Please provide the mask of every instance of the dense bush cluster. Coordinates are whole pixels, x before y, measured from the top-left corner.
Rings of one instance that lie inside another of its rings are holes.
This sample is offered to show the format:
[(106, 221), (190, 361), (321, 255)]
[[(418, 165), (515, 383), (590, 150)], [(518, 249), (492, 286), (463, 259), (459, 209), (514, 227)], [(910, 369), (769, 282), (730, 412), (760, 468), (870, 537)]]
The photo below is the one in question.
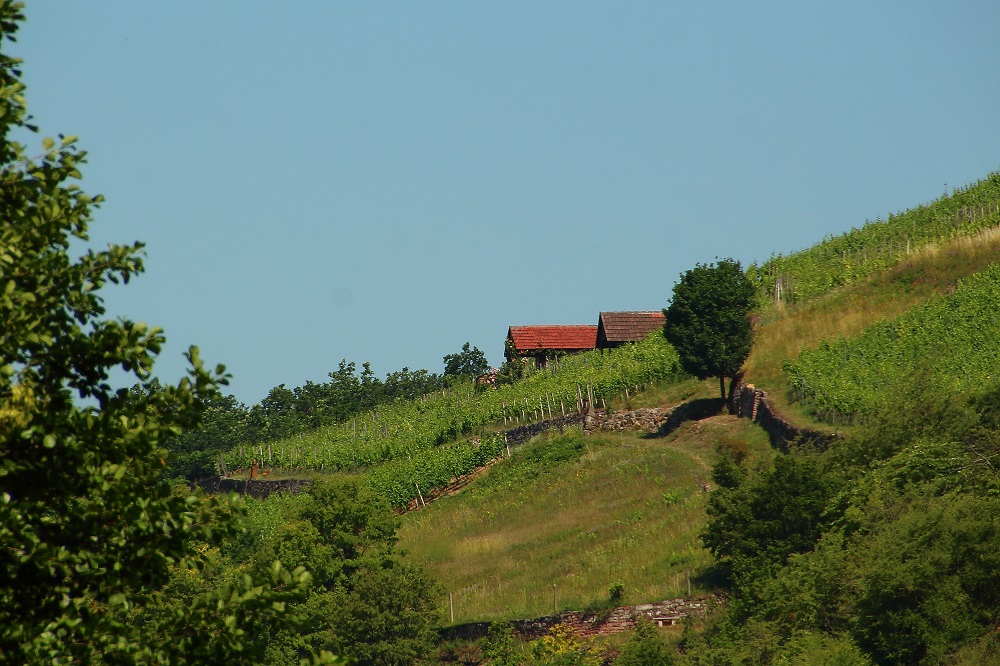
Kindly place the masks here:
[(933, 664), (983, 649), (983, 641), (995, 643), (1000, 611), (1000, 478), (995, 469), (1000, 460), (1000, 387), (962, 396), (940, 394), (917, 385), (897, 390), (893, 407), (880, 412), (871, 425), (836, 448), (818, 454), (805, 445), (766, 464), (752, 465), (724, 457), (714, 468), (719, 489), (712, 494), (704, 541), (714, 554), (733, 594), (727, 610), (689, 656), (691, 663), (768, 663)]

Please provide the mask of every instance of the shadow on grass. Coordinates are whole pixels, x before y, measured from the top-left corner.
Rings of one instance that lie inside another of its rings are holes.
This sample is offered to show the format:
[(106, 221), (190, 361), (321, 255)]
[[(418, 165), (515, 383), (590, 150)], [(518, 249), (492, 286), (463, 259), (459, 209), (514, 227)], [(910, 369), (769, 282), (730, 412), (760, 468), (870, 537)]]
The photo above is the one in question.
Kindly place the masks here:
[(675, 408), (666, 421), (654, 432), (642, 436), (648, 439), (665, 437), (673, 432), (685, 422), (705, 419), (722, 413), (725, 403), (721, 398), (701, 398), (684, 403)]
[(732, 588), (733, 576), (731, 564), (727, 561), (718, 561), (701, 568), (694, 572), (691, 578), (691, 582), (701, 590), (708, 590), (714, 592), (724, 591)]

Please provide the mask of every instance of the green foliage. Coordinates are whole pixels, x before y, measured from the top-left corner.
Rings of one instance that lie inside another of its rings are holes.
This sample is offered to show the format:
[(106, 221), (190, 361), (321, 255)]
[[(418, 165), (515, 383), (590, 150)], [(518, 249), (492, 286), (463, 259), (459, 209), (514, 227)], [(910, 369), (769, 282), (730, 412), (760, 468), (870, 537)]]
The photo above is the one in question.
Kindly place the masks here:
[(518, 666), (517, 649), (517, 640), (514, 635), (511, 625), (507, 623), (492, 623), (487, 634), (482, 643), (482, 654), (484, 658), (484, 663), (488, 666)]
[[(0, 546), (0, 662), (21, 664), (110, 663), (256, 663), (260, 656), (256, 637), (261, 626), (281, 626), (283, 604), (310, 584), (303, 570), (289, 572), (275, 562), (260, 581), (241, 576), (225, 586), (195, 594), (189, 604), (172, 604), (169, 613), (142, 613), (178, 573), (205, 565), (205, 547), (231, 534), (234, 524), (220, 500), (200, 501), (188, 493), (174, 493), (163, 474), (166, 440), (197, 425), (203, 409), (225, 379), (223, 367), (207, 371), (193, 346), (188, 352), (189, 374), (174, 387), (151, 381), (152, 365), (165, 340), (161, 330), (128, 320), (108, 321), (99, 291), (108, 283), (126, 282), (142, 271), (141, 244), (111, 245), (104, 251), (88, 250), (75, 261), (69, 254), (71, 244), (87, 241), (92, 211), (103, 199), (86, 195), (76, 183), (85, 157), (73, 137), (43, 138), (41, 156), (29, 157), (23, 145), (9, 139), (14, 130), (30, 130), (17, 60), (0, 54), (0, 286)], [(0, 31), (10, 41), (23, 18), (21, 4), (0, 0)], [(117, 367), (140, 381), (139, 390), (113, 389), (109, 377)]]
[(563, 624), (557, 624), (549, 630), (548, 634), (534, 642), (532, 649), (532, 655), (536, 666), (596, 666), (601, 663), (600, 655), (590, 646), (585, 644), (574, 636), (571, 629)]
[(212, 476), (218, 473), (218, 463), (220, 456), (234, 444), (248, 439), (249, 432), (245, 415), (240, 412), (243, 408), (233, 396), (213, 396), (205, 401), (200, 428), (188, 429), (169, 439), (164, 445), (169, 451), (167, 472), (169, 476), (194, 480)]
[(725, 377), (732, 378), (731, 395), (740, 375), (741, 368), (751, 349), (753, 332), (749, 314), (756, 301), (755, 289), (742, 270), (739, 263), (731, 259), (724, 259), (715, 264), (700, 264), (684, 273), (674, 288), (670, 305), (664, 312), (666, 316), (664, 335), (677, 350), (683, 370), (701, 379), (718, 376), (723, 400), (727, 398), (724, 388)]
[(264, 571), (278, 558), (288, 566), (302, 566), (312, 573), (312, 583), (300, 599), (288, 604), (288, 613), (294, 622), (285, 627), (271, 630), (263, 648), (268, 664), (298, 663), (298, 659), (325, 651), (338, 653), (360, 664), (410, 664), (429, 655), (435, 643), (439, 612), (440, 587), (422, 567), (404, 561), (395, 546), (399, 518), (391, 513), (387, 503), (353, 478), (318, 479), (302, 496), (283, 496), (250, 503), (248, 535), (222, 550), (231, 559), (230, 570)]
[(483, 353), (476, 347), (470, 348), (470, 343), (466, 342), (459, 353), (447, 355), (443, 357), (445, 376), (462, 375), (475, 377), (489, 371), (489, 365)]
[(837, 488), (835, 480), (812, 458), (781, 454), (775, 457), (772, 468), (747, 473), (725, 457), (715, 467), (714, 478), (720, 486), (710, 497), (707, 509), (709, 520), (702, 536), (703, 543), (715, 556), (731, 565), (738, 589), (742, 589), (762, 573), (784, 564), (790, 555), (810, 550), (833, 518), (827, 511), (828, 504)]
[(342, 645), (345, 656), (362, 664), (393, 666), (397, 664), (412, 664), (418, 659), (428, 657), (436, 644), (437, 634), (435, 628), (439, 621), (438, 599), (442, 590), (423, 568), (393, 560), (359, 570), (347, 586), (339, 588), (333, 592), (329, 625), (338, 645)]
[(949, 495), (924, 501), (918, 500), (883, 531), (864, 539), (871, 557), (880, 566), (868, 569), (862, 579), (863, 593), (857, 603), (858, 623), (855, 634), (859, 644), (883, 663), (909, 664), (918, 662), (937, 663), (956, 645), (982, 635), (985, 626), (995, 625), (1000, 607), (1000, 530), (996, 518), (998, 506), (995, 499)]
[(422, 451), (406, 459), (394, 460), (372, 468), (363, 476), (363, 482), (394, 507), (405, 507), (411, 501), (432, 490), (447, 486), (452, 479), (468, 474), (503, 455), (506, 449), (503, 433), (495, 433), (476, 440), (456, 443)]
[(994, 306), (1000, 299), (1000, 264), (996, 264), (959, 285), (953, 294), (927, 303), (890, 322), (877, 323), (859, 336), (821, 344), (818, 348), (803, 351), (797, 360), (785, 364), (794, 396), (812, 407), (820, 418), (834, 423), (868, 417), (887, 406), (887, 397), (898, 392), (900, 384), (917, 375), (936, 390), (946, 394), (994, 384), (999, 378), (995, 369), (1000, 365), (1000, 311)]
[[(712, 506), (723, 510), (711, 519), (708, 539), (717, 538), (717, 554), (730, 559), (737, 570), (738, 558), (766, 557), (782, 542), (790, 546), (784, 559), (772, 558), (769, 566), (748, 566), (738, 571), (736, 592), (721, 619), (691, 648), (693, 663), (832, 663), (937, 664), (950, 662), (957, 648), (972, 655), (989, 653), (989, 634), (1000, 620), (1000, 520), (1000, 476), (994, 463), (1000, 454), (996, 433), (998, 390), (995, 385), (973, 398), (960, 399), (929, 389), (911, 378), (906, 398), (876, 414), (872, 424), (826, 453), (776, 457), (773, 470), (719, 464), (717, 473), (729, 482), (709, 499)], [(794, 492), (798, 507), (778, 513), (763, 500), (766, 488), (779, 499), (776, 503), (787, 507)], [(801, 511), (825, 495), (825, 510), (812, 520), (794, 519), (816, 511)], [(800, 473), (776, 473), (793, 457)], [(788, 525), (787, 534), (759, 528), (780, 524)], [(820, 475), (805, 473), (809, 466)]]
[(624, 646), (618, 659), (614, 662), (616, 666), (670, 666), (676, 663), (673, 652), (665, 640), (649, 620), (645, 618), (641, 618), (628, 642)]
[(660, 336), (652, 336), (645, 341), (615, 349), (602, 355), (597, 351), (564, 359), (550, 371), (534, 372), (515, 384), (500, 386), (495, 390), (476, 392), (470, 380), (457, 380), (449, 389), (424, 396), (418, 400), (402, 400), (381, 406), (341, 425), (321, 428), (292, 438), (263, 445), (242, 444), (229, 452), (225, 458), (231, 468), (247, 468), (252, 460), (261, 461), (272, 469), (350, 471), (391, 461), (414, 460), (425, 451), (439, 449), (445, 457), (455, 455), (439, 446), (497, 422), (519, 423), (576, 410), (577, 390), (590, 384), (597, 396), (613, 396), (651, 381), (674, 380), (679, 372), (676, 351)]
[(969, 235), (996, 226), (1000, 220), (1000, 172), (993, 172), (983, 179), (964, 188), (957, 188), (950, 195), (895, 215), (889, 214), (886, 220), (875, 220), (838, 236), (830, 237), (803, 251), (773, 257), (759, 266), (753, 264), (747, 271), (750, 279), (757, 287), (764, 303), (774, 302), (776, 296), (783, 300), (802, 300), (817, 296), (839, 286), (854, 283), (907, 258), (909, 254), (929, 244)]
[[(411, 371), (407, 368), (387, 374), (385, 380), (379, 380), (366, 362), (359, 375), (355, 363), (342, 360), (337, 371), (328, 374), (329, 381), (320, 383), (308, 382), (303, 386), (289, 389), (282, 384), (272, 389), (260, 403), (249, 407), (237, 402), (234, 396), (218, 397), (206, 405), (200, 430), (187, 430), (168, 440), (170, 474), (193, 480), (216, 474), (220, 454), (237, 446), (271, 441), (296, 436), (320, 427), (343, 422), (364, 412), (401, 400), (412, 400), (442, 388), (447, 384), (442, 377), (423, 370)], [(273, 459), (273, 450), (269, 448), (268, 463)], [(262, 450), (257, 457), (260, 462), (264, 458)]]

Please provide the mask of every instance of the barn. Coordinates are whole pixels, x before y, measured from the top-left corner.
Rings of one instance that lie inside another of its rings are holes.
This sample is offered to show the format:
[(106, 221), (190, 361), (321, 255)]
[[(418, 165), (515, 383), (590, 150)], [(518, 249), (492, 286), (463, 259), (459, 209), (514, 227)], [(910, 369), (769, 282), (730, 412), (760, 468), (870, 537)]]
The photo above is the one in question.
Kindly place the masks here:
[(652, 332), (663, 328), (665, 321), (665, 316), (662, 311), (621, 311), (617, 312), (600, 312), (599, 317), (596, 346), (601, 349), (615, 348), (629, 342), (636, 342), (644, 339)]
[(505, 357), (508, 362), (516, 358), (534, 358), (538, 368), (547, 366), (548, 359), (557, 356), (595, 349), (597, 345), (598, 326), (588, 325), (540, 325), (536, 326), (509, 326), (505, 347)]

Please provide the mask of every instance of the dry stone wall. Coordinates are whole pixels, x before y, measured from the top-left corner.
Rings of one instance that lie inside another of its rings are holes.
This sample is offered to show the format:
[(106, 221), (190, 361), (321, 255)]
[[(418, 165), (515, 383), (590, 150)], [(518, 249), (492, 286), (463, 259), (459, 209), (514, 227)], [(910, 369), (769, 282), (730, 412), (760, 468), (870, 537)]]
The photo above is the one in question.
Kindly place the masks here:
[(620, 431), (639, 430), (649, 432), (655, 432), (665, 423), (672, 410), (656, 408), (645, 408), (630, 411), (618, 412), (608, 412), (604, 410), (596, 410), (586, 416), (584, 423), (586, 432), (603, 431)]
[(297, 494), (313, 483), (311, 479), (259, 480), (235, 479), (216, 477), (197, 480), (193, 485), (211, 494), (235, 492), (241, 495), (247, 495), (257, 499), (265, 499), (272, 494), (283, 493)]
[(789, 446), (793, 441), (808, 442), (821, 449), (826, 449), (841, 436), (806, 428), (797, 427), (781, 416), (768, 399), (767, 393), (751, 384), (743, 383), (734, 398), (733, 412), (743, 418), (748, 418), (758, 424), (767, 432), (774, 447), (783, 452), (788, 452)]
[(537, 435), (550, 430), (557, 429), (561, 429), (567, 426), (583, 423), (586, 416), (582, 413), (573, 413), (568, 415), (519, 426), (504, 431), (507, 444), (517, 444), (525, 442)]
[[(588, 637), (615, 633), (632, 630), (640, 618), (645, 617), (658, 626), (670, 626), (689, 616), (704, 616), (709, 609), (722, 603), (722, 598), (713, 595), (687, 599), (680, 598), (656, 603), (619, 607), (603, 613), (586, 613), (579, 611), (569, 611), (527, 620), (516, 620), (510, 623), (513, 631), (526, 641), (544, 637), (555, 625), (566, 625), (579, 637)], [(474, 640), (486, 636), (491, 626), (490, 622), (474, 622), (443, 628), (440, 633), (444, 640)]]

